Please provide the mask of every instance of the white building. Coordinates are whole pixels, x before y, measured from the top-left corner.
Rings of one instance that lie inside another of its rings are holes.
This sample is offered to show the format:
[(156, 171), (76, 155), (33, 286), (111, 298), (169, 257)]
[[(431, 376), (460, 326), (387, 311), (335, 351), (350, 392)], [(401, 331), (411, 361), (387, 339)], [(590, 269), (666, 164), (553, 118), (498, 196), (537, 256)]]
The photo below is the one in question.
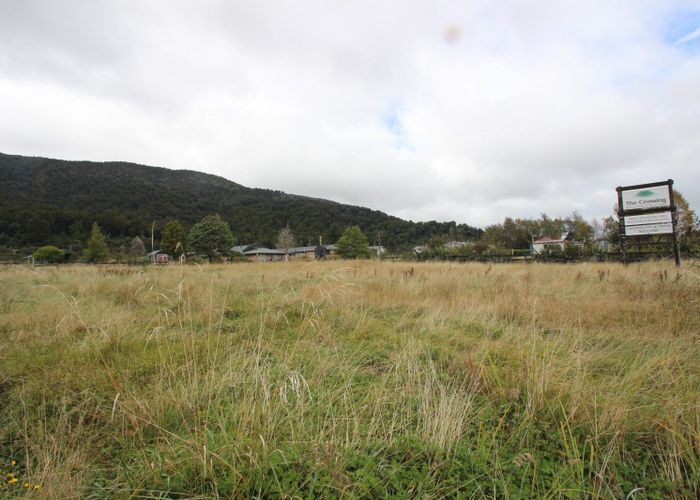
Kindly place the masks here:
[(563, 251), (568, 246), (572, 246), (583, 247), (585, 243), (577, 241), (572, 241), (564, 239), (555, 239), (546, 237), (535, 240), (532, 241), (531, 250), (531, 254), (539, 254), (548, 249), (558, 249)]

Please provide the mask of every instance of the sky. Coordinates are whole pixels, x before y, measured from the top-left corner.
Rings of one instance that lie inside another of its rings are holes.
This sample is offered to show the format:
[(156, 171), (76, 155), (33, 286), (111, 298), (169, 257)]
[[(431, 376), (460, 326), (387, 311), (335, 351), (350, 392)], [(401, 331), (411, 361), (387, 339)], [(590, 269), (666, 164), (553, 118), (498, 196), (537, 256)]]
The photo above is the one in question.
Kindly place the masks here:
[(0, 0), (0, 152), (71, 160), (122, 161), (212, 173), (250, 187), (268, 188), (368, 207), (411, 220), (449, 220), (484, 227), (510, 217), (564, 216), (576, 211), (587, 219), (609, 216), (616, 201), (615, 186), (672, 179), (693, 208), (700, 212), (700, 0), (558, 0), (346, 1), (318, 0), (188, 1)]

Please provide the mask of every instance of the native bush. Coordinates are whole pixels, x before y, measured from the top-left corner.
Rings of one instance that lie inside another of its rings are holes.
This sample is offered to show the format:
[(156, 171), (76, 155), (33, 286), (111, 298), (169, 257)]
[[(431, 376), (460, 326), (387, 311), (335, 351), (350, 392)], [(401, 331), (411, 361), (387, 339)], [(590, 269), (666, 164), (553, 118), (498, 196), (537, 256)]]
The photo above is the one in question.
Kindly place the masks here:
[(189, 235), (189, 246), (196, 252), (206, 255), (210, 262), (214, 260), (217, 256), (228, 255), (233, 244), (234, 239), (228, 224), (218, 215), (211, 215), (205, 217), (198, 223), (193, 226)]
[(64, 260), (64, 251), (54, 246), (49, 245), (41, 247), (34, 252), (33, 257), (35, 262), (52, 263), (56, 263), (60, 262)]
[(369, 247), (367, 238), (361, 230), (359, 226), (353, 226), (347, 228), (343, 234), (338, 240), (336, 244), (337, 248), (337, 252), (341, 257), (349, 259), (368, 258), (371, 254)]

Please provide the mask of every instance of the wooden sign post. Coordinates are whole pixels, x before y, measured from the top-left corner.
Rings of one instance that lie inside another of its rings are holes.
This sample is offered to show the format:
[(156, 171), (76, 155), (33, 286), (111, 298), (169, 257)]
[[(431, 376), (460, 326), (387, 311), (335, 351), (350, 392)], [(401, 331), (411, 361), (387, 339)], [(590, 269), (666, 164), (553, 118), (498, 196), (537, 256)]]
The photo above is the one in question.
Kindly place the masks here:
[[(676, 266), (680, 266), (680, 253), (677, 236), (677, 216), (673, 193), (673, 179), (666, 181), (651, 183), (617, 187), (618, 207), (618, 215), (620, 223), (620, 236), (623, 264), (627, 264), (629, 260), (628, 245), (628, 239), (633, 238), (637, 240), (648, 239), (652, 236), (663, 238), (669, 238), (673, 248), (673, 253)], [(652, 243), (636, 241), (636, 245), (658, 244), (658, 240)]]

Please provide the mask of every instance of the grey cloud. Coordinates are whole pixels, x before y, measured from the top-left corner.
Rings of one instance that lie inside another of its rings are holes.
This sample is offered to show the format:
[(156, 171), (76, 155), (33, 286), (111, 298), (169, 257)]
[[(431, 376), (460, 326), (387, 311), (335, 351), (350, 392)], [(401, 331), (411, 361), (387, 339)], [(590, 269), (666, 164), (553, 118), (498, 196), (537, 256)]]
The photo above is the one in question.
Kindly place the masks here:
[[(692, 9), (691, 1), (624, 0), (620, 2), (589, 2), (583, 11), (577, 2), (470, 2), (464, 5), (451, 3), (359, 2), (333, 4), (323, 1), (293, 2), (51, 2), (47, 0), (0, 5), (0, 115), (13, 117), (0, 123), (0, 152), (102, 160), (114, 159), (207, 171), (247, 185), (272, 188), (368, 206), (411, 219), (444, 219), (485, 225), (509, 216), (534, 216), (544, 211), (562, 215), (575, 209), (587, 217), (609, 214), (616, 185), (673, 177), (692, 205), (700, 205), (700, 185), (695, 167), (700, 151), (700, 57), (665, 42), (660, 34), (667, 16)], [(384, 122), (390, 109), (401, 123), (400, 139)]]

